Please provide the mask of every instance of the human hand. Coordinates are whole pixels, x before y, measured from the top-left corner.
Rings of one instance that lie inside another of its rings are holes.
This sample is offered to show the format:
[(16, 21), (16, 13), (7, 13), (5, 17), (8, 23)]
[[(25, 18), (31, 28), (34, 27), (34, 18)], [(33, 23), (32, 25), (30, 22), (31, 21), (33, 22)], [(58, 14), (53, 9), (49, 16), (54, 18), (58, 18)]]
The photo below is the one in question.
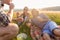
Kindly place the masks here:
[(14, 9), (14, 4), (12, 3), (11, 2), (9, 6), (10, 10), (13, 9)]
[(26, 24), (29, 28), (31, 25), (31, 23), (26, 23)]

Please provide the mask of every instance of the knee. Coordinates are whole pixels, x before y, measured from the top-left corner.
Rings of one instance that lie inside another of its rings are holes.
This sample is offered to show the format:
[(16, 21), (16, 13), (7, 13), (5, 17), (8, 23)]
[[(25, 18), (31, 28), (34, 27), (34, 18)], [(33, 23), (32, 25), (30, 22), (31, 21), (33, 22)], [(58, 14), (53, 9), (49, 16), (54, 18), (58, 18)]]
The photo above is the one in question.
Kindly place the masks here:
[(53, 32), (55, 36), (59, 36), (60, 38), (60, 29), (55, 29)]
[(49, 35), (46, 33), (45, 33), (43, 34), (43, 38), (45, 38)]
[(50, 40), (50, 38), (49, 34), (45, 33), (43, 35), (43, 39), (45, 40), (49, 39)]
[(19, 31), (19, 28), (17, 24), (10, 24), (11, 32), (12, 35), (17, 35)]
[(9, 27), (6, 27), (3, 35), (2, 35), (4, 40), (7, 39), (11, 39), (17, 36), (17, 35), (19, 31), (18, 25), (16, 24), (11, 23), (7, 26)]

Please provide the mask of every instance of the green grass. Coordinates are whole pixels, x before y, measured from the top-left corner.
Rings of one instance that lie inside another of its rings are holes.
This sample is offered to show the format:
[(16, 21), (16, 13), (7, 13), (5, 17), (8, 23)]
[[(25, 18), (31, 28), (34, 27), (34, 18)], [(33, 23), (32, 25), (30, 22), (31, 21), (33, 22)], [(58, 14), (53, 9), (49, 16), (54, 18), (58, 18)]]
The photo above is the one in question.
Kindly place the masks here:
[[(32, 40), (31, 36), (30, 35), (30, 28), (26, 26), (25, 22), (24, 24), (19, 26), (20, 30), (19, 29), (19, 34), (22, 33), (26, 33), (28, 37), (26, 37), (28, 38), (24, 40)], [(15, 21), (13, 22), (17, 24), (17, 22)], [(17, 40), (15, 38), (12, 40)]]
[(50, 19), (54, 21), (59, 25), (60, 25), (60, 12), (59, 14), (55, 13), (56, 14), (51, 13), (50, 15), (48, 12), (47, 16), (48, 15)]
[[(25, 40), (32, 40), (31, 36), (30, 35), (30, 30), (25, 24), (18, 27), (20, 28), (19, 34), (22, 33), (26, 33), (28, 36), (29, 37)], [(47, 15), (48, 15), (50, 19), (54, 21), (59, 25), (60, 25), (60, 14), (55, 13), (57, 14), (50, 13), (52, 14), (48, 13)], [(16, 17), (16, 16), (17, 15), (13, 16)], [(16, 20), (15, 23), (17, 23)], [(14, 40), (16, 40), (15, 38)]]

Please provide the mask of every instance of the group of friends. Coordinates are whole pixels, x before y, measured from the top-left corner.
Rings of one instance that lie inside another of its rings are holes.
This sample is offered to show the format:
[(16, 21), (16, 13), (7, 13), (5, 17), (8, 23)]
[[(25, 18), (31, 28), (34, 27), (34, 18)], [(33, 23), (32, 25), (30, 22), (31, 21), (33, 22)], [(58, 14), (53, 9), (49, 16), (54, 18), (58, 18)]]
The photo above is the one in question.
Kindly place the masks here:
[[(60, 29), (59, 28), (58, 25), (53, 21), (51, 19), (49, 19), (49, 17), (47, 15), (43, 13), (39, 13), (39, 11), (37, 9), (33, 9), (31, 10), (32, 17), (30, 17), (31, 15), (29, 15), (30, 13), (28, 7), (26, 7), (23, 9), (23, 13), (21, 15), (19, 15), (20, 13), (19, 12), (16, 13), (17, 14), (17, 18), (13, 19), (18, 21), (18, 25), (20, 25), (21, 23), (24, 23), (25, 20), (26, 24), (30, 28), (30, 34), (33, 39), (33, 40), (53, 40), (54, 39), (54, 40), (59, 40), (59, 35), (60, 35), (60, 33), (58, 33)], [(57, 38), (56, 36), (58, 36)], [(25, 27), (25, 26), (24, 26)], [(57, 35), (58, 34), (58, 35)]]
[[(9, 6), (9, 10), (8, 13), (5, 13), (6, 14), (9, 20), (10, 21), (7, 26), (1, 26), (0, 24), (0, 40), (10, 40), (15, 37), (16, 37), (19, 31), (19, 28), (17, 24), (13, 23), (11, 23), (12, 20), (17, 20), (19, 25), (20, 25), (24, 22), (26, 22), (26, 25), (30, 28), (30, 32), (32, 33), (30, 33), (32, 38), (34, 39), (32, 40), (58, 40), (54, 38), (59, 37), (60, 37), (60, 29), (59, 29), (57, 24), (55, 22), (48, 18), (49, 17), (42, 13), (39, 13), (39, 11), (35, 9), (32, 9), (31, 14), (32, 14), (32, 18), (28, 17), (30, 16), (28, 12), (29, 10), (26, 6), (24, 9), (22, 15), (17, 17), (18, 18), (13, 19), (13, 15), (14, 5), (12, 2), (12, 0), (0, 0), (0, 14), (3, 14), (4, 12), (3, 11), (4, 4), (7, 4)], [(38, 35), (37, 36), (37, 34), (38, 34)]]

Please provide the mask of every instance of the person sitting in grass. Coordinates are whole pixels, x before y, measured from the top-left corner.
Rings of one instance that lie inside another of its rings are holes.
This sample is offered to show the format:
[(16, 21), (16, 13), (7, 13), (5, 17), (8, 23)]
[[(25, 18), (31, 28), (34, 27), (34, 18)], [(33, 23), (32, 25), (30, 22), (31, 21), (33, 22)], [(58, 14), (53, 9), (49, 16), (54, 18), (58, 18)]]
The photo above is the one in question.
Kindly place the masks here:
[(23, 12), (20, 16), (19, 12), (17, 12), (17, 16), (18, 14), (17, 18), (12, 19), (18, 21), (18, 22), (19, 27), (23, 22), (24, 24), (24, 21), (27, 21), (30, 15), (28, 12), (29, 8), (28, 10), (28, 7), (24, 7)]
[[(15, 17), (15, 20), (20, 23), (18, 24), (20, 29), (19, 34), (18, 35), (22, 33), (28, 34), (26, 35), (28, 36), (26, 40), (32, 40), (30, 36), (30, 28), (26, 26), (26, 22), (28, 21), (30, 17), (29, 18), (30, 14), (27, 12), (29, 11), (28, 7), (24, 7), (23, 12), (20, 16), (19, 13), (18, 11), (17, 15), (19, 15), (16, 19)], [(21, 19), (22, 19), (22, 20), (21, 21)]]
[(30, 29), (30, 34), (33, 40), (43, 40), (41, 36), (41, 30), (37, 27), (34, 25), (33, 25), (29, 22), (26, 23), (26, 24)]
[(28, 20), (30, 15), (28, 12), (29, 11), (28, 7), (24, 7), (23, 12), (20, 17), (22, 17), (24, 21), (23, 22)]
[(13, 22), (17, 23), (18, 26), (20, 26), (23, 21), (23, 19), (24, 18), (20, 17), (20, 13), (18, 11), (16, 14), (16, 18), (13, 18)]
[[(30, 12), (32, 12), (33, 18), (31, 19), (31, 23), (36, 26), (39, 27), (43, 35), (42, 36), (44, 40), (53, 40), (51, 38), (53, 37), (54, 39), (55, 36), (60, 37), (60, 30), (55, 22), (48, 18), (48, 16), (44, 15), (46, 14), (41, 13), (38, 15), (37, 15), (39, 12), (35, 9), (34, 9)], [(38, 13), (35, 12), (37, 11)], [(33, 29), (34, 29), (34, 28), (33, 27)]]
[[(41, 32), (40, 28), (36, 26), (34, 25), (36, 24), (32, 24), (31, 20), (32, 18), (31, 16), (31, 18), (26, 24), (30, 29), (30, 34), (33, 40), (43, 40), (41, 36), (42, 33)], [(39, 16), (38, 12), (38, 10), (37, 12), (34, 8), (33, 10), (34, 11), (30, 13), (34, 13), (34, 17), (36, 17), (38, 14)], [(37, 13), (37, 14), (36, 15), (36, 13)]]
[[(13, 15), (14, 3), (13, 5), (12, 0), (0, 0), (0, 40), (10, 40), (15, 37), (17, 36), (19, 29), (17, 24), (11, 23)], [(6, 3), (9, 7), (9, 9), (8, 13), (3, 12), (4, 3), (5, 5)]]

